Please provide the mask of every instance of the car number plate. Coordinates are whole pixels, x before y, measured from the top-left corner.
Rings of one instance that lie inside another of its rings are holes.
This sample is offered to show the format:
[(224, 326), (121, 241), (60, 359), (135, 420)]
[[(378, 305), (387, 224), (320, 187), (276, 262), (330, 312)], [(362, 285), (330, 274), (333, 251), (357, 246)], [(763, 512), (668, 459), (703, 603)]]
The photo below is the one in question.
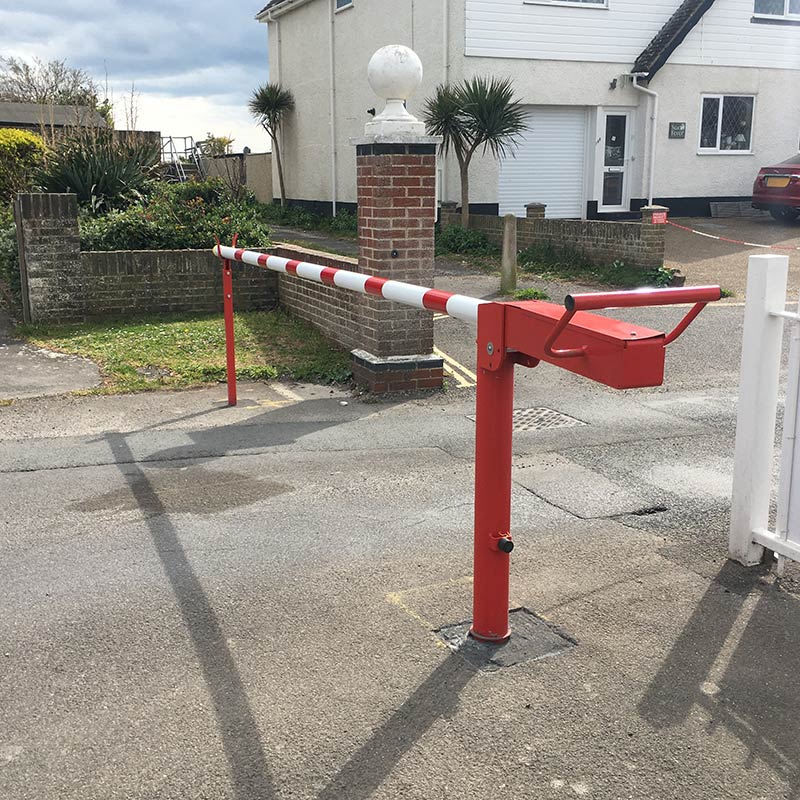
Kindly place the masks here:
[(789, 177), (783, 176), (768, 176), (766, 179), (766, 185), (771, 188), (786, 188), (789, 184)]

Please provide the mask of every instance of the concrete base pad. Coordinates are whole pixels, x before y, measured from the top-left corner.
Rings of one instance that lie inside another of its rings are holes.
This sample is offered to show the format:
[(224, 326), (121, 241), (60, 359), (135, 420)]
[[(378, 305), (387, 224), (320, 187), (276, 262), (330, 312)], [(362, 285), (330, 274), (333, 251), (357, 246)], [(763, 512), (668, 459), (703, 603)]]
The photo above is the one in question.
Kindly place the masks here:
[(467, 662), (477, 667), (490, 671), (536, 660), (560, 653), (577, 645), (577, 641), (556, 626), (547, 622), (525, 608), (518, 608), (509, 612), (512, 635), (507, 641), (497, 644), (479, 641), (469, 636), (471, 621), (443, 627), (436, 632), (450, 648), (461, 655)]

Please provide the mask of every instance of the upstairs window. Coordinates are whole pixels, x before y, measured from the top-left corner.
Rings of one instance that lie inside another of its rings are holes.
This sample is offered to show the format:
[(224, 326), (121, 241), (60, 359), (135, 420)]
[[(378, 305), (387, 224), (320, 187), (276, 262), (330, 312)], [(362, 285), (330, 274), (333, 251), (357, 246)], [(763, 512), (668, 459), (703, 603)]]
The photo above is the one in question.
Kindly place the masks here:
[(335, 0), (335, 9), (338, 10), (343, 9), (349, 7), (353, 5), (353, 0)]
[(771, 18), (795, 19), (800, 20), (800, 0), (755, 0), (754, 7), (754, 12), (756, 16)]
[(740, 96), (706, 95), (702, 98), (699, 153), (749, 153), (752, 149), (752, 130), (755, 97), (751, 96)]
[(608, 8), (608, 0), (523, 0), (524, 3), (531, 4), (567, 6), (573, 6), (577, 7), (584, 6), (591, 6), (603, 8)]

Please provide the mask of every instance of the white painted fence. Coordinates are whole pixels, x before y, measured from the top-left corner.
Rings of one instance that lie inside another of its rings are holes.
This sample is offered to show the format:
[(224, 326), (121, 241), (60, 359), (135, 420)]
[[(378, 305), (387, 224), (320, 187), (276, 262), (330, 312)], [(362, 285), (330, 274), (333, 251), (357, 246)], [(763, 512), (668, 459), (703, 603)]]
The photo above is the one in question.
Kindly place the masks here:
[[(766, 547), (777, 555), (780, 571), (786, 557), (800, 562), (800, 450), (798, 443), (800, 384), (800, 314), (786, 311), (786, 288), (789, 258), (781, 255), (763, 255), (750, 257), (748, 272), (735, 452), (734, 475), (729, 546), (731, 558), (749, 566), (759, 563)], [(774, 532), (769, 525), (776, 420), (779, 392), (784, 320), (791, 320), (793, 327), (790, 347), (781, 455), (777, 518)]]

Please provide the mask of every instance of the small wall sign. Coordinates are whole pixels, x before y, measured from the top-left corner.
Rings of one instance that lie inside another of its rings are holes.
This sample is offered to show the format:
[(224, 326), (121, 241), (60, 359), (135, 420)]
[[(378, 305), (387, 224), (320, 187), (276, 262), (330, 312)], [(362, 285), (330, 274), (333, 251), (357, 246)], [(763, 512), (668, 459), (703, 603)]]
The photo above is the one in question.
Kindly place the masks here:
[(686, 122), (669, 122), (669, 139), (685, 139), (686, 135)]
[(656, 211), (652, 213), (652, 224), (662, 224), (666, 225), (668, 220), (668, 215), (667, 211)]

